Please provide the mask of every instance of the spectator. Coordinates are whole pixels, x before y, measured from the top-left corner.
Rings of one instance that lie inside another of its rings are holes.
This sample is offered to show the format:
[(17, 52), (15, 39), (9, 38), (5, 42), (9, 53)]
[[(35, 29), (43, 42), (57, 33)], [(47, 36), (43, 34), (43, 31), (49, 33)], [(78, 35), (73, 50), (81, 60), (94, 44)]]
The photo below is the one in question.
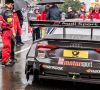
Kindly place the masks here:
[[(49, 7), (49, 5), (46, 5), (44, 10), (42, 11), (41, 16), (41, 20), (47, 20), (47, 14)], [(41, 27), (41, 36), (42, 38), (46, 35), (47, 29), (46, 27)]]
[[(52, 5), (48, 10), (47, 16), (47, 20), (61, 20), (61, 13), (63, 12), (61, 12), (56, 4), (52, 4)], [(50, 27), (49, 27), (47, 31), (47, 34), (54, 28)]]
[(75, 17), (75, 13), (73, 9), (72, 11), (72, 7), (68, 7), (68, 11), (66, 15), (67, 15), (66, 18), (69, 19), (74, 19)]
[(95, 19), (100, 19), (100, 6), (98, 5), (96, 5), (92, 14), (94, 20)]
[(81, 9), (79, 13), (79, 17), (84, 20), (85, 18), (86, 20), (86, 13), (85, 9), (81, 8)]
[(47, 15), (47, 19), (50, 20), (61, 20), (61, 12), (57, 6), (58, 5), (53, 4), (52, 5), (49, 9)]
[(90, 6), (89, 11), (87, 15), (88, 20), (89, 19), (93, 19), (93, 16), (92, 16), (94, 8), (92, 6), (91, 8)]
[[(33, 42), (38, 39), (40, 38), (40, 27), (37, 26), (33, 28), (32, 36), (33, 40)], [(36, 11), (37, 20), (41, 20), (41, 16), (40, 11), (38, 8)]]
[(41, 20), (47, 20), (47, 13), (50, 6), (48, 5), (46, 5), (45, 8), (46, 9), (42, 11), (41, 16)]
[[(21, 29), (22, 28), (23, 22), (23, 16), (21, 10), (20, 10), (16, 11), (19, 21)], [(18, 33), (20, 32), (17, 32), (16, 37), (16, 45), (19, 46), (25, 44), (22, 42), (21, 35)], [(17, 29), (17, 31), (18, 31), (18, 30)], [(22, 31), (21, 30), (21, 32), (22, 32)]]

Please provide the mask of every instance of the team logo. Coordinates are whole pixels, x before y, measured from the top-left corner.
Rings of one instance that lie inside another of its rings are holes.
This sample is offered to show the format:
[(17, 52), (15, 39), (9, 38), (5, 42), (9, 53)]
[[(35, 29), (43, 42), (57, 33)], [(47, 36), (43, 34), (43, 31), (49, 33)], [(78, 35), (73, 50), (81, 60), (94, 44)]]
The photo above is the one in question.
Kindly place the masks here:
[(80, 52), (78, 51), (72, 51), (73, 56), (78, 57), (78, 56)]

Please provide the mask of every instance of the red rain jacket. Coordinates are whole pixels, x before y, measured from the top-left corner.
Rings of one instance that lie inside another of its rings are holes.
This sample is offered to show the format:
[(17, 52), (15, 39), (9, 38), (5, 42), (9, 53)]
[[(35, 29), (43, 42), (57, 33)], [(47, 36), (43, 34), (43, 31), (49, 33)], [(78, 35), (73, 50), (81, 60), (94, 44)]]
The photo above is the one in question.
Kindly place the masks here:
[(43, 11), (41, 15), (41, 19), (43, 20), (47, 20), (47, 12), (45, 11)]
[(0, 14), (0, 25), (2, 28), (2, 30), (4, 30), (8, 29), (11, 30), (9, 29), (13, 27), (13, 24), (12, 23), (8, 23), (4, 20), (2, 16)]
[(20, 36), (22, 34), (22, 32), (19, 20), (16, 12), (13, 12), (13, 17), (12, 15), (13, 20), (14, 32), (16, 35), (17, 31), (17, 29)]
[(93, 12), (92, 17), (93, 15), (93, 19), (100, 19), (100, 12)]

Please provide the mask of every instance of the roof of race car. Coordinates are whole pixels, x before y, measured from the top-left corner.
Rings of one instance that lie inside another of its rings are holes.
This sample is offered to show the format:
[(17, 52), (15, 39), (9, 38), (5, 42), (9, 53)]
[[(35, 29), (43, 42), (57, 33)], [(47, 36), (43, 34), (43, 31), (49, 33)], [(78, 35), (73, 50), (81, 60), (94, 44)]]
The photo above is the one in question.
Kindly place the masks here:
[(84, 20), (78, 19), (67, 19), (69, 20), (61, 21), (49, 20), (43, 21), (45, 20), (29, 20), (29, 21), (30, 26), (34, 27), (32, 26), (37, 26), (50, 27), (71, 27), (76, 28), (74, 27), (81, 28), (100, 28), (100, 21), (98, 20), (92, 20), (88, 19)]

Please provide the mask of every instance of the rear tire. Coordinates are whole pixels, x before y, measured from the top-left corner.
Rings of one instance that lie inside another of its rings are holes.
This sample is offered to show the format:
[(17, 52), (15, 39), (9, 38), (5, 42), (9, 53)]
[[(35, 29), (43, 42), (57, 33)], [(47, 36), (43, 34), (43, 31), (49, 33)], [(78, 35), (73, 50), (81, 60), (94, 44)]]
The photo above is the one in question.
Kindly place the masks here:
[(39, 78), (39, 71), (37, 70), (35, 70), (33, 76), (33, 83), (39, 83), (40, 79)]

